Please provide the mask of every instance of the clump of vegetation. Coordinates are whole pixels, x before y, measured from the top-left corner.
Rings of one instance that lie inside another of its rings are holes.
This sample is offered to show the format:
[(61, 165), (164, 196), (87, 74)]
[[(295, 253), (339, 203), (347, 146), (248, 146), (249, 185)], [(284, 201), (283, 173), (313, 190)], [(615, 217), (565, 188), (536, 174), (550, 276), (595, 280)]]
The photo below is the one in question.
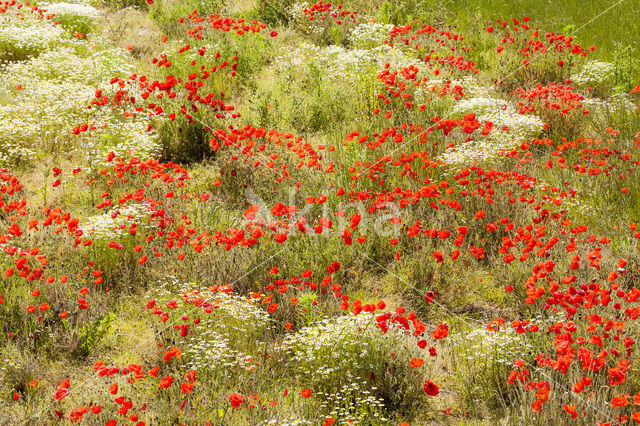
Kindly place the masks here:
[[(640, 422), (636, 343), (638, 320), (639, 214), (640, 83), (630, 1), (602, 7), (604, 2), (539, 2), (524, 11), (517, 2), (388, 1), (350, 0), (341, 3), (277, 0), (74, 2), (8, 3), (0, 5), (0, 404), (3, 422), (113, 424), (386, 424), (501, 423), (598, 424)], [(616, 12), (620, 22), (602, 17)]]

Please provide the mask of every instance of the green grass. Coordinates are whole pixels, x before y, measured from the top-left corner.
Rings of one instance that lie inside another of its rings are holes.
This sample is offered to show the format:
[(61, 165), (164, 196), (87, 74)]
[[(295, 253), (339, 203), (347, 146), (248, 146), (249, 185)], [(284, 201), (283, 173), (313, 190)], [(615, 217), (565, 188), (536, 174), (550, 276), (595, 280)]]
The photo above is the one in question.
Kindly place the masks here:
[(470, 0), (458, 1), (445, 0), (426, 2), (433, 8), (441, 8), (456, 15), (459, 25), (463, 28), (485, 22), (487, 26), (495, 24), (494, 19), (509, 20), (513, 18), (520, 20), (526, 16), (530, 17), (532, 26), (539, 27), (545, 31), (568, 32), (585, 47), (597, 45), (599, 54), (605, 60), (613, 60), (617, 46), (629, 46), (634, 49), (634, 58), (640, 56), (640, 28), (637, 24), (637, 17), (640, 12), (640, 4), (632, 0), (592, 0), (588, 1), (574, 0), (557, 1), (551, 0), (530, 1), (526, 0), (506, 0), (498, 1)]

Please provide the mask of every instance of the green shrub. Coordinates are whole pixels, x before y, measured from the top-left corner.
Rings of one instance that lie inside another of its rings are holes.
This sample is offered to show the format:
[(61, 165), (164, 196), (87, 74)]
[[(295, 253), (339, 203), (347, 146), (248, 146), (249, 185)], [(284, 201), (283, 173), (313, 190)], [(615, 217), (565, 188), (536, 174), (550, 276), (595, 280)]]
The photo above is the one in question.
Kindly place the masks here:
[(290, 17), (289, 10), (295, 2), (294, 0), (260, 0), (258, 8), (258, 15), (260, 20), (270, 25), (285, 25), (289, 23)]
[(115, 317), (114, 313), (108, 313), (110, 314), (100, 316), (97, 319), (90, 323), (85, 324), (79, 331), (79, 338), (78, 345), (75, 352), (80, 356), (87, 356), (95, 349), (107, 332), (108, 332)]
[(211, 133), (206, 130), (206, 126), (200, 122), (189, 123), (185, 120), (180, 120), (177, 122), (163, 122), (159, 130), (160, 142), (162, 146), (164, 158), (183, 163), (191, 163), (214, 157), (215, 153), (211, 148), (209, 144)]
[(283, 348), (292, 352), (291, 365), (292, 373), (298, 382), (330, 395), (337, 393), (355, 381), (364, 381), (372, 386), (372, 396), (380, 398), (383, 406), (408, 414), (416, 407), (424, 404), (422, 387), (424, 380), (414, 372), (410, 362), (415, 353), (406, 348), (417, 347), (399, 330), (391, 329), (385, 334), (376, 326), (374, 315), (362, 314), (357, 316), (348, 315), (325, 320), (315, 325), (304, 328), (297, 333), (285, 337)]

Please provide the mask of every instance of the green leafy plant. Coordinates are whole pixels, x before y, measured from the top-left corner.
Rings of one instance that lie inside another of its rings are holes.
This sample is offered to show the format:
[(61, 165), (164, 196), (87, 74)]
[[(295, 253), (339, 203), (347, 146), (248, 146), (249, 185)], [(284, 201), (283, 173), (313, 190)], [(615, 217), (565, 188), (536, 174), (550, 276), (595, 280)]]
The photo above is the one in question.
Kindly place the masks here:
[(336, 27), (332, 27), (331, 29), (331, 33), (332, 39), (335, 45), (340, 45), (343, 39), (343, 37), (341, 33), (340, 28)]
[(314, 312), (314, 306), (317, 297), (316, 294), (308, 293), (300, 296), (299, 301), (301, 308), (299, 311), (300, 316), (305, 326), (309, 326), (316, 322), (317, 318), (316, 314)]
[(115, 318), (114, 313), (108, 313), (110, 314), (100, 316), (94, 321), (83, 326), (80, 330), (80, 338), (76, 352), (82, 356), (88, 356), (91, 352), (94, 349), (109, 330)]
[(293, 5), (294, 1), (292, 0), (261, 0), (258, 9), (260, 19), (264, 22), (271, 25), (283, 24), (287, 24), (289, 20), (287, 10)]
[(614, 57), (613, 61), (614, 65), (614, 81), (615, 83), (614, 90), (618, 92), (628, 92), (634, 85), (638, 76), (637, 68), (635, 65), (635, 54), (634, 49), (630, 46), (621, 44), (617, 44), (616, 48), (614, 52)]

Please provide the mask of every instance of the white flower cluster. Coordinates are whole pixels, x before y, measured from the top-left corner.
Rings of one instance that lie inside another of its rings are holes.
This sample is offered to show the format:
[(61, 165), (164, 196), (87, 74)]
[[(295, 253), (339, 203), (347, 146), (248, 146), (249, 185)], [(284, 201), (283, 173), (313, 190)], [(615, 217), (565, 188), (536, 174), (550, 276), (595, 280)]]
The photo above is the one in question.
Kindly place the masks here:
[(579, 86), (601, 87), (613, 83), (615, 76), (615, 67), (612, 63), (593, 60), (586, 63), (583, 67), (580, 72), (572, 77), (573, 83)]
[(489, 97), (489, 89), (479, 83), (477, 79), (472, 76), (466, 76), (459, 80), (452, 80), (451, 85), (453, 86), (457, 84), (461, 85), (463, 88), (464, 94), (471, 98)]
[[(0, 70), (0, 93), (4, 94), (0, 104), (0, 163), (26, 161), (34, 157), (33, 148), (44, 144), (57, 145), (57, 140), (60, 135), (68, 135), (72, 127), (87, 121), (87, 106), (94, 97), (96, 87), (102, 87), (106, 90), (110, 90), (107, 80), (115, 74), (127, 74), (132, 70), (121, 50), (107, 50), (93, 51), (83, 44), (73, 47), (64, 45), (57, 49), (49, 51), (27, 61), (9, 63)], [(157, 152), (158, 146), (147, 141), (140, 141), (138, 127), (128, 125), (121, 128), (119, 133), (128, 132), (129, 145), (140, 145), (136, 152), (151, 156)], [(93, 114), (92, 121), (99, 123), (112, 121), (112, 114), (106, 109), (97, 109)], [(120, 151), (125, 151), (126, 146)]]
[(475, 161), (477, 162), (497, 157), (526, 141), (538, 137), (544, 128), (544, 122), (537, 116), (520, 114), (511, 104), (499, 99), (488, 97), (475, 97), (458, 103), (454, 108), (454, 114), (460, 116), (475, 112), (477, 118), (481, 123), (488, 121), (493, 122), (493, 127), (489, 135), (470, 142), (465, 142), (445, 152), (438, 159), (452, 165), (464, 165)]
[(158, 157), (162, 149), (157, 134), (147, 131), (147, 124), (141, 121), (123, 121), (116, 124), (113, 122), (106, 128), (93, 132), (92, 136), (83, 148), (86, 153), (87, 158), (92, 168), (106, 167), (110, 164), (106, 159), (109, 152), (113, 152), (116, 158), (120, 157), (124, 159), (136, 158), (143, 161)]
[(104, 49), (97, 50), (93, 49), (83, 42), (79, 42), (74, 45), (62, 45), (54, 51), (48, 52), (38, 57), (27, 61), (12, 63), (3, 69), (3, 86), (13, 86), (20, 85), (37, 87), (40, 82), (45, 80), (78, 82), (93, 86), (104, 82), (114, 76), (128, 75), (134, 70), (127, 56), (126, 51), (119, 49)]
[(309, 8), (309, 4), (306, 0), (301, 2), (297, 2), (293, 4), (288, 8), (286, 12), (288, 16), (289, 21), (295, 26), (299, 28), (305, 28), (308, 24), (308, 16), (304, 13), (304, 9)]
[(622, 92), (620, 93), (615, 93), (610, 96), (606, 100), (598, 98), (586, 98), (583, 102), (583, 107), (589, 110), (591, 115), (599, 119), (603, 122), (605, 122), (609, 119), (608, 114), (615, 112), (620, 112), (625, 110), (630, 111), (636, 111), (636, 106), (632, 101), (628, 94)]
[(221, 372), (232, 368), (238, 366), (245, 369), (249, 368), (248, 356), (239, 351), (232, 349), (230, 339), (210, 328), (199, 329), (195, 332), (192, 332), (188, 337), (186, 342), (181, 345), (185, 359), (187, 368), (192, 370), (196, 370), (200, 373), (208, 373)]
[(504, 100), (487, 96), (482, 97), (475, 97), (459, 102), (454, 108), (453, 113), (460, 116), (475, 113), (476, 117), (493, 115), (499, 111), (508, 103)]
[[(27, 162), (33, 160), (38, 156), (35, 150), (22, 146), (12, 141), (6, 141), (4, 142), (0, 142), (0, 166), (14, 166), (22, 162)], [(0, 121), (3, 119), (0, 115)], [(0, 127), (0, 133), (2, 130), (0, 125)]]
[(49, 14), (55, 14), (56, 17), (61, 16), (68, 16), (80, 18), (92, 19), (97, 18), (100, 14), (98, 10), (94, 7), (89, 5), (65, 2), (59, 2), (55, 3), (46, 3), (41, 6)]
[(475, 330), (465, 335), (463, 339), (469, 346), (464, 350), (468, 351), (466, 359), (489, 363), (497, 363), (507, 365), (511, 365), (518, 356), (518, 354), (528, 354), (534, 347), (524, 339), (512, 328), (506, 326), (501, 327), (499, 331), (492, 331), (481, 328)]
[(396, 350), (399, 344), (398, 339), (404, 339), (395, 328), (390, 329), (387, 333), (383, 333), (377, 326), (374, 315), (362, 313), (358, 315), (347, 315), (324, 320), (318, 324), (303, 328), (297, 333), (286, 336), (283, 342), (282, 349), (292, 353), (292, 360), (300, 374), (308, 380), (315, 381), (323, 381), (334, 380), (339, 383), (343, 381), (345, 376), (349, 372), (355, 374), (369, 372), (376, 368), (381, 360), (387, 358), (388, 354)]
[(286, 336), (283, 344), (284, 348), (293, 351), (294, 355), (293, 360), (310, 368), (303, 373), (315, 376), (331, 375), (335, 373), (341, 374), (344, 369), (350, 367), (364, 367), (367, 363), (367, 355), (371, 341), (377, 337), (381, 332), (375, 328), (375, 322), (373, 316), (368, 314), (348, 315), (325, 320), (318, 325), (306, 327), (294, 334)]
[(0, 59), (11, 61), (25, 59), (31, 56), (35, 56), (43, 52), (53, 48), (64, 41), (64, 30), (58, 26), (53, 26), (51, 21), (43, 20), (39, 19), (35, 16), (27, 13), (23, 16), (19, 17), (14, 14), (6, 13), (0, 17)]
[(362, 313), (358, 315), (348, 315), (325, 319), (314, 325), (306, 327), (295, 333), (285, 337), (281, 349), (291, 353), (291, 363), (304, 380), (314, 383), (314, 393), (322, 402), (319, 408), (323, 417), (332, 417), (340, 424), (384, 424), (389, 420), (384, 417), (385, 407), (384, 400), (376, 396), (377, 388), (371, 386), (369, 374), (379, 368), (381, 363), (389, 362), (389, 354), (416, 345), (408, 343), (407, 338), (399, 329), (393, 327), (384, 334), (377, 326), (374, 313)]
[[(188, 316), (200, 317), (201, 321), (198, 325), (192, 325), (184, 343), (180, 345), (187, 367), (196, 370), (200, 373), (220, 373), (235, 366), (248, 371), (253, 368), (252, 357), (244, 352), (250, 350), (251, 346), (259, 343), (271, 320), (267, 312), (259, 307), (259, 299), (247, 299), (240, 296), (212, 290), (208, 288), (197, 289), (194, 283), (178, 283), (174, 278), (172, 283), (166, 283), (154, 289), (153, 295), (158, 305), (164, 306), (172, 299), (178, 301), (178, 308), (169, 310), (179, 316), (184, 314)], [(213, 313), (207, 314), (203, 310), (195, 311), (196, 305), (186, 302), (195, 300), (195, 297), (214, 305)]]
[(380, 48), (374, 49), (345, 49), (344, 47), (334, 45), (321, 47), (308, 42), (303, 42), (295, 49), (284, 53), (275, 59), (273, 67), (277, 70), (305, 66), (312, 61), (322, 68), (327, 72), (332, 74), (336, 73), (338, 78), (343, 75), (347, 75), (352, 78), (351, 74), (358, 71), (359, 67), (370, 65), (375, 65), (379, 58), (382, 51)]
[(384, 411), (385, 407), (384, 400), (373, 395), (377, 388), (364, 381), (354, 377), (350, 373), (346, 373), (347, 383), (335, 392), (330, 393), (320, 391), (316, 393), (323, 401), (319, 408), (338, 423), (336, 424), (351, 425), (365, 424), (363, 425), (384, 424), (390, 420), (384, 417)]
[(26, 83), (21, 90), (16, 90), (13, 102), (6, 105), (0, 105), (0, 141), (10, 140), (16, 143), (25, 142), (21, 145), (33, 146), (58, 134), (61, 128), (79, 120), (83, 111), (81, 106), (89, 101), (93, 93), (91, 88), (81, 83), (65, 81), (46, 81), (39, 81), (34, 84)]
[(504, 111), (494, 112), (493, 114), (483, 115), (476, 117), (480, 120), (493, 122), (495, 127), (499, 129), (505, 127), (509, 129), (491, 136), (499, 141), (510, 142), (512, 146), (518, 145), (523, 142), (538, 137), (544, 128), (544, 122), (538, 116), (532, 115), (524, 115), (520, 114), (514, 109), (510, 107)]
[(354, 47), (367, 49), (380, 46), (389, 38), (389, 34), (394, 25), (371, 22), (366, 22), (357, 25), (351, 32), (349, 38)]
[(214, 292), (208, 291), (202, 294), (208, 299), (212, 299), (215, 307), (214, 316), (209, 320), (208, 324), (233, 332), (239, 336), (263, 331), (270, 322), (270, 316), (265, 310), (260, 308), (258, 304), (258, 299), (249, 300), (237, 295), (230, 295), (223, 292)]
[(273, 70), (277, 72), (284, 70), (297, 70), (312, 63), (319, 67), (325, 76), (331, 76), (331, 83), (342, 82), (363, 91), (368, 89), (379, 90), (381, 84), (377, 78), (385, 63), (389, 63), (392, 69), (397, 70), (413, 65), (422, 71), (426, 72), (427, 68), (424, 63), (399, 50), (385, 46), (378, 46), (370, 48), (357, 48), (347, 49), (341, 46), (334, 45), (321, 47), (305, 41), (295, 49), (285, 52), (274, 60)]
[(315, 424), (312, 422), (307, 420), (294, 418), (283, 419), (277, 418), (279, 419), (271, 419), (257, 424), (266, 425), (289, 426), (294, 426), (311, 425)]
[[(528, 338), (528, 333), (518, 334), (511, 324), (505, 323), (497, 331), (489, 330), (485, 327), (478, 328), (466, 334), (452, 335), (452, 341), (464, 355), (467, 359), (484, 365), (499, 364), (510, 366), (517, 359), (535, 356), (535, 346)], [(531, 319), (526, 328), (536, 324), (541, 331), (537, 333), (544, 332), (547, 326), (562, 320), (562, 314), (553, 314), (548, 317), (538, 315)]]
[(150, 213), (149, 207), (143, 204), (127, 204), (125, 206), (113, 209), (109, 212), (99, 215), (91, 216), (80, 222), (79, 228), (88, 236), (96, 240), (106, 240), (110, 241), (127, 234), (130, 227), (135, 223), (139, 231), (148, 225), (148, 221)]

